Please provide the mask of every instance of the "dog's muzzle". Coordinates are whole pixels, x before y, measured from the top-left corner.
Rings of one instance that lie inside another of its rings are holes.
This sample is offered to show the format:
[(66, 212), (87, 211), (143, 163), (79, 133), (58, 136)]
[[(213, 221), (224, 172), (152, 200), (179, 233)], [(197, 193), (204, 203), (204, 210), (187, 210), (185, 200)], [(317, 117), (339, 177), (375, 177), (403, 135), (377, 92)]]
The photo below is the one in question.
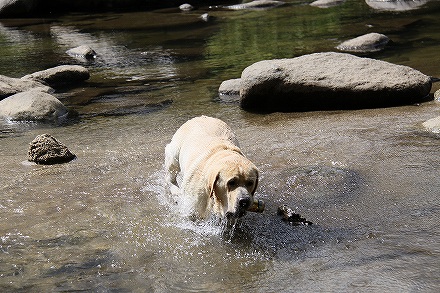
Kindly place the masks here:
[(235, 209), (235, 212), (227, 212), (226, 215), (227, 218), (238, 218), (244, 216), (251, 205), (252, 201), (252, 200), (251, 196), (247, 195), (244, 195), (237, 198)]

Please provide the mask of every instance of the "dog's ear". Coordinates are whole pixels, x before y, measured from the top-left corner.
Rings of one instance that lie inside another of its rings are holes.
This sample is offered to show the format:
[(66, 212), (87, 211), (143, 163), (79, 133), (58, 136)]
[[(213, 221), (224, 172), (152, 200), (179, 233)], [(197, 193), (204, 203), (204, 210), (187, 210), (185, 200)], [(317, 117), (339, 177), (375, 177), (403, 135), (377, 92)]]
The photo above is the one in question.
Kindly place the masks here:
[(208, 180), (208, 184), (210, 197), (211, 198), (215, 196), (215, 186), (220, 176), (220, 172), (216, 173), (214, 173), (210, 176), (209, 176)]
[(251, 193), (253, 196), (254, 194), (255, 193), (258, 186), (259, 180), (259, 172), (256, 168), (256, 180), (254, 188)]

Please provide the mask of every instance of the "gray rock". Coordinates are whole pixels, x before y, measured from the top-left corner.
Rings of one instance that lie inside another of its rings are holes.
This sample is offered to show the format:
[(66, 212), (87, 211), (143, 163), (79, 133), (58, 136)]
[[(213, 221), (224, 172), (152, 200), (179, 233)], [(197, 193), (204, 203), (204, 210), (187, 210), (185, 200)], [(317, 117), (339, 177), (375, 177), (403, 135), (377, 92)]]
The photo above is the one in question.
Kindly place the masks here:
[(78, 59), (92, 60), (95, 59), (97, 54), (96, 53), (92, 48), (86, 45), (83, 45), (67, 50), (66, 53), (71, 56)]
[(4, 1), (0, 1), (0, 15), (5, 16), (27, 15), (34, 8), (36, 4), (34, 0), (2, 0)]
[(240, 97), (241, 79), (239, 78), (237, 79), (233, 79), (227, 80), (222, 82), (219, 88), (219, 95), (218, 97), (220, 101), (228, 103), (239, 103), (240, 101)]
[(439, 134), (440, 132), (440, 115), (439, 117), (433, 118), (426, 121), (422, 124), (426, 130), (430, 131), (431, 132)]
[(205, 13), (201, 15), (200, 18), (201, 19), (206, 22), (210, 21), (211, 17), (208, 13)]
[(56, 123), (60, 122), (68, 116), (68, 110), (57, 98), (47, 93), (46, 93), (36, 89), (16, 94), (8, 97), (0, 101), (0, 117), (15, 121), (35, 121), (54, 122)]
[(70, 161), (76, 158), (76, 157), (66, 146), (59, 142), (59, 141), (49, 134), (43, 134), (37, 136), (30, 144), (28, 154), (28, 160), (35, 163), (49, 165), (54, 164), (65, 163)]
[(309, 4), (312, 6), (313, 6), (321, 8), (327, 8), (339, 5), (345, 2), (345, 0), (318, 0), (311, 3)]
[(363, 52), (361, 53), (374, 52), (379, 51), (385, 48), (389, 41), (388, 37), (382, 34), (376, 33), (370, 33), (363, 35), (350, 40), (346, 41), (335, 47), (339, 50), (349, 52)]
[(412, 68), (368, 58), (362, 58), (344, 53), (329, 52), (310, 54), (291, 59), (283, 59), (260, 61), (246, 68), (242, 73), (241, 79), (240, 102), (242, 108), (254, 111), (301, 111), (316, 110), (372, 108), (394, 106), (421, 102), (427, 100), (432, 84), (431, 78)]
[(75, 84), (86, 80), (90, 78), (90, 75), (87, 69), (82, 66), (76, 65), (63, 65), (55, 67), (49, 69), (36, 72), (22, 77), (23, 80), (34, 80), (46, 83), (54, 87), (61, 85), (71, 84)]
[(436, 91), (435, 91), (434, 95), (434, 99), (438, 101), (440, 100), (440, 89)]
[(180, 11), (181, 10), (184, 11), (190, 11), (194, 9), (194, 7), (190, 4), (186, 3), (179, 6)]
[(218, 90), (219, 92), (219, 94), (228, 95), (239, 95), (240, 93), (241, 83), (241, 79), (239, 78), (235, 79), (233, 79), (227, 80), (222, 82)]
[(406, 11), (410, 10), (417, 9), (424, 5), (429, 1), (427, 0), (365, 0), (366, 3), (371, 7), (378, 10), (389, 11)]
[(224, 6), (224, 8), (233, 10), (254, 9), (263, 9), (274, 8), (285, 4), (286, 3), (281, 1), (265, 0), (256, 0), (251, 2), (240, 4), (232, 5), (228, 6)]
[(40, 82), (32, 80), (25, 80), (18, 78), (13, 78), (1, 75), (0, 76), (0, 100), (7, 97), (15, 94), (33, 89), (37, 89), (44, 92), (53, 92), (54, 90), (48, 86), (43, 84)]

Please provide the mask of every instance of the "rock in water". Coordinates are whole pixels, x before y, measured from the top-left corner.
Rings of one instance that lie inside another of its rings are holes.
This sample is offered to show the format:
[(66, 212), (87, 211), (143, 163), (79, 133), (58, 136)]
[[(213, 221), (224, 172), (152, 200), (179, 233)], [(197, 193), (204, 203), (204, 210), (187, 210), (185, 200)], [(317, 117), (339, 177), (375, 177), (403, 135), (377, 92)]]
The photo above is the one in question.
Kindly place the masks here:
[(224, 8), (234, 10), (244, 10), (246, 9), (253, 10), (265, 9), (274, 8), (285, 4), (286, 3), (282, 1), (268, 0), (256, 0), (250, 2), (239, 4), (227, 6), (224, 6)]
[(38, 91), (49, 93), (54, 92), (54, 90), (48, 86), (40, 82), (34, 80), (30, 80), (18, 78), (13, 78), (1, 75), (0, 76), (0, 100), (7, 97), (18, 93), (36, 89), (40, 90)]
[(42, 92), (38, 89), (34, 89), (7, 97), (7, 98), (0, 101), (0, 117), (15, 121), (38, 121), (54, 123), (59, 123), (67, 119), (69, 112), (67, 108), (55, 97), (45, 92)]
[(79, 59), (90, 60), (91, 60), (95, 59), (97, 55), (95, 51), (90, 47), (86, 45), (83, 45), (67, 50), (66, 53), (71, 56)]
[(70, 152), (68, 148), (53, 137), (49, 134), (43, 134), (37, 136), (30, 144), (28, 155), (28, 160), (35, 163), (47, 165), (65, 163), (70, 161), (76, 158), (74, 154)]
[(327, 8), (339, 5), (345, 2), (345, 0), (318, 0), (311, 3), (310, 4), (311, 6), (315, 6), (321, 8)]
[(260, 61), (244, 69), (241, 76), (240, 103), (241, 107), (246, 110), (268, 112), (280, 111), (284, 112), (301, 111), (351, 109), (386, 107), (419, 103), (427, 100), (432, 84), (431, 78), (412, 68), (383, 61), (359, 57), (345, 53), (328, 52), (311, 54), (289, 59), (280, 59)]
[(440, 116), (428, 120), (422, 123), (424, 124), (422, 124), (425, 128), (425, 129), (431, 132), (438, 134), (440, 134)]
[(74, 84), (82, 82), (90, 78), (90, 74), (86, 68), (82, 66), (76, 65), (62, 65), (33, 73), (22, 77), (23, 80), (34, 80), (46, 83), (51, 86), (55, 87), (59, 85)]
[(190, 11), (194, 9), (194, 8), (191, 4), (185, 3), (179, 6), (179, 8), (180, 10), (185, 11)]
[(283, 221), (287, 222), (293, 225), (312, 225), (313, 223), (309, 221), (308, 221), (299, 214), (294, 213), (293, 209), (292, 209), (286, 205), (282, 205), (278, 207), (277, 214), (281, 216)]
[(349, 52), (361, 52), (359, 53), (375, 52), (379, 51), (385, 48), (389, 41), (388, 37), (382, 34), (376, 33), (369, 33), (344, 42), (336, 47), (339, 50)]

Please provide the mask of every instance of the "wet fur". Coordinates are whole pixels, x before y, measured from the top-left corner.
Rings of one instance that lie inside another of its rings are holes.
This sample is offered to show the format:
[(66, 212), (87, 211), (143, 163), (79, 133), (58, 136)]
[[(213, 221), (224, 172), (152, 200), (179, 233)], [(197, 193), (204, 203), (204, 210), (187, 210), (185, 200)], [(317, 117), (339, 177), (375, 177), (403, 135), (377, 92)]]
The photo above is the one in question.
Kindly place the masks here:
[[(204, 219), (214, 214), (220, 217), (238, 218), (245, 214), (247, 207), (243, 203), (245, 198), (252, 202), (254, 194), (258, 184), (258, 171), (254, 164), (242, 154), (235, 135), (229, 126), (221, 120), (205, 116), (201, 116), (192, 119), (183, 124), (176, 132), (171, 141), (165, 148), (165, 164), (166, 178), (172, 194), (184, 197), (191, 203), (188, 213), (192, 216)], [(178, 184), (177, 176), (181, 172), (181, 180)]]

